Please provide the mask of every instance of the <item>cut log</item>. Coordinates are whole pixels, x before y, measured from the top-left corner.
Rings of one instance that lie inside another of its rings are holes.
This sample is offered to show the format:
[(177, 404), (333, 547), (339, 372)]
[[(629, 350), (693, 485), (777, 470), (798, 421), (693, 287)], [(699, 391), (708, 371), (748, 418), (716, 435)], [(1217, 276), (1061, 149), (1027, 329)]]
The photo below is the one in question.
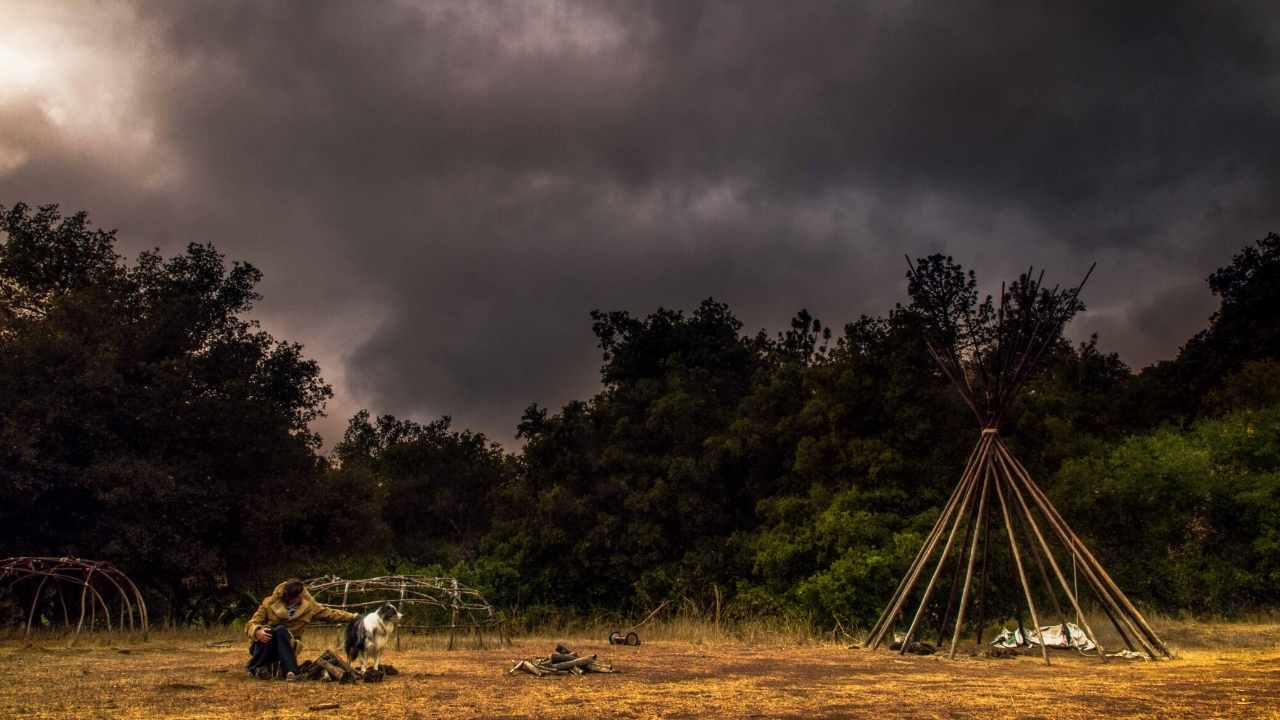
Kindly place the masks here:
[(334, 653), (331, 651), (325, 650), (327, 651), (321, 656), (331, 663), (340, 667), (348, 673), (355, 674), (357, 671), (349, 664), (347, 660)]
[(535, 665), (527, 660), (521, 660), (510, 670), (508, 674), (513, 674), (517, 672), (524, 672), (541, 678), (546, 673)]
[[(936, 652), (936, 648), (927, 642), (912, 641), (907, 645), (906, 652), (910, 654), (925, 655), (931, 655)], [(892, 650), (900, 651), (903, 644), (899, 641), (894, 641), (888, 646)]]
[(315, 661), (317, 665), (323, 669), (331, 680), (341, 682), (345, 681), (349, 674), (342, 668), (330, 662), (326, 658), (322, 656)]
[(598, 658), (595, 654), (590, 656), (578, 658), (564, 662), (552, 663), (550, 666), (557, 670), (567, 670), (580, 667), (591, 664)]
[(325, 677), (327, 671), (320, 665), (313, 660), (307, 660), (299, 668), (298, 677), (308, 680), (316, 681)]
[(544, 657), (536, 657), (519, 661), (507, 671), (509, 675), (523, 672), (540, 677), (551, 675), (582, 675), (590, 673), (611, 673), (616, 672), (610, 663), (600, 662), (597, 655), (583, 657), (574, 652), (562, 643), (556, 645), (555, 651)]

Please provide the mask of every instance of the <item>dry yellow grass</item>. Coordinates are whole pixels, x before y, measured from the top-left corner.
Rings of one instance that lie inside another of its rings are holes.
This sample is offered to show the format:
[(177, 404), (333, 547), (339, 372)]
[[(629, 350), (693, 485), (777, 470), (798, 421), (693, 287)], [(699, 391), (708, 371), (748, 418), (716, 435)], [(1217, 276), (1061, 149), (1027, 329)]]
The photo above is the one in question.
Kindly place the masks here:
[[(566, 638), (579, 652), (598, 653), (615, 664), (622, 674), (547, 678), (505, 675), (515, 658), (547, 653), (554, 638), (519, 639), (510, 647), (446, 651), (439, 640), (413, 640), (387, 658), (404, 673), (377, 686), (254, 681), (244, 676), (245, 646), (238, 636), (231, 647), (208, 647), (211, 636), (192, 633), (156, 634), (147, 644), (97, 636), (71, 649), (55, 637), (39, 637), (30, 649), (13, 640), (0, 644), (0, 664), (9, 671), (0, 687), (0, 718), (371, 718), (640, 718), (1041, 717), (1045, 718), (1150, 717), (1280, 718), (1280, 624), (1266, 623), (1210, 625), (1161, 621), (1161, 629), (1179, 654), (1173, 662), (1101, 662), (1067, 653), (1054, 655), (1055, 666), (1044, 668), (1036, 658), (997, 660), (899, 656), (885, 651), (850, 650), (840, 645), (775, 636), (748, 642), (711, 631), (683, 639), (660, 639), (675, 632), (657, 626), (639, 648), (608, 646), (600, 637)], [(310, 632), (304, 657), (318, 653), (326, 637)], [(310, 711), (309, 706), (338, 702), (337, 710)]]

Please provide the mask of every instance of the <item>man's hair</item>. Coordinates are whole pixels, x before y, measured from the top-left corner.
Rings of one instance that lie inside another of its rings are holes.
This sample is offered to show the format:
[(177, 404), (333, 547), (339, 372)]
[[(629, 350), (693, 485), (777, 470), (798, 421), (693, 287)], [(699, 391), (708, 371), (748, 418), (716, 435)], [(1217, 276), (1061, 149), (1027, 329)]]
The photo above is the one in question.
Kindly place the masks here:
[(297, 578), (291, 578), (285, 582), (282, 593), (283, 598), (287, 601), (296, 599), (301, 595), (305, 588), (303, 582)]

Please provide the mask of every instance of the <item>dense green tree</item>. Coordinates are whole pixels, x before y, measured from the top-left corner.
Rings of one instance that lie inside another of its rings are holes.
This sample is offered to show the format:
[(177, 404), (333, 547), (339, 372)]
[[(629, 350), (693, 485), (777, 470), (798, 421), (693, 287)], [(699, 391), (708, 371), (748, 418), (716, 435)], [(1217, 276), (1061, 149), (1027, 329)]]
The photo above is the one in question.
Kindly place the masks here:
[(365, 553), (390, 552), (418, 565), (437, 563), (447, 566), (475, 559), (481, 538), (489, 530), (497, 490), (513, 475), (513, 460), (496, 444), (489, 442), (483, 434), (452, 430), (449, 417), (425, 424), (384, 415), (371, 422), (368, 411), (361, 411), (352, 418), (342, 442), (333, 449), (338, 465), (333, 474), (350, 482), (354, 490), (370, 498), (379, 498), (371, 531), (361, 544)]
[(603, 357), (603, 391), (588, 403), (572, 403), (556, 416), (531, 406), (518, 430), (526, 444), (521, 482), (506, 493), (510, 511), (494, 538), (493, 553), (516, 563), (532, 594), (544, 601), (571, 603), (579, 607), (618, 606), (633, 598), (645, 603), (677, 591), (687, 596), (707, 593), (743, 562), (731, 539), (736, 531), (750, 527), (754, 508), (743, 477), (704, 455), (707, 436), (727, 428), (759, 362), (750, 340), (741, 335), (741, 324), (724, 304), (707, 299), (690, 314), (662, 309), (641, 320), (625, 312), (592, 312), (593, 326)]
[[(1010, 317), (977, 292), (976, 277), (945, 256), (923, 258), (908, 284), (909, 304), (832, 329), (802, 309), (781, 332), (748, 334), (727, 305), (708, 298), (691, 311), (592, 312), (601, 359), (601, 391), (555, 411), (532, 404), (520, 419), (515, 455), (445, 417), (427, 422), (357, 413), (327, 459), (310, 429), (331, 392), (299, 345), (274, 339), (249, 319), (261, 273), (200, 244), (167, 258), (153, 250), (128, 263), (115, 251), (115, 234), (91, 227), (86, 216), (18, 205), (0, 211), (0, 458), (0, 554), (75, 554), (112, 559), (142, 581), (162, 611), (180, 620), (225, 620), (228, 600), (212, 590), (225, 578), (228, 591), (260, 589), (284, 573), (454, 572), (482, 588), (500, 605), (537, 620), (539, 612), (633, 611), (677, 596), (685, 608), (723, 603), (731, 615), (774, 614), (854, 626), (872, 621), (950, 494), (979, 430), (974, 418), (932, 358), (923, 339), (964, 340), (966, 358), (996, 359), (995, 330)], [(1209, 278), (1222, 307), (1174, 360), (1134, 374), (1095, 337), (1077, 346), (1057, 337), (999, 422), (1002, 434), (1132, 597), (1168, 610), (1231, 612), (1279, 604), (1280, 388), (1280, 236), (1268, 235)], [(1020, 604), (1003, 545), (991, 549), (994, 592), (985, 598), (991, 620), (1012, 615)], [(1015, 313), (1047, 301), (1022, 277), (1008, 288)], [(938, 308), (954, 323), (937, 328)], [(979, 388), (991, 380), (972, 368)]]
[(166, 597), (179, 615), (191, 590), (225, 577), (233, 584), (251, 579), (261, 569), (318, 541), (298, 529), (309, 521), (297, 500), (309, 494), (321, 468), (316, 452), (319, 440), (307, 427), (319, 415), (331, 391), (298, 344), (277, 341), (244, 316), (258, 299), (259, 271), (246, 263), (227, 264), (213, 247), (194, 244), (168, 260), (156, 252), (144, 252), (129, 266), (114, 251), (114, 233), (92, 228), (83, 212), (64, 219), (53, 205), (34, 210), (22, 204), (0, 210), (0, 467), (0, 521), (6, 529), (0, 553), (65, 554), (112, 558)]
[(1071, 460), (1064, 465), (1054, 489), (1055, 502), (1099, 556), (1119, 584), (1132, 595), (1167, 611), (1228, 613), (1280, 604), (1280, 405), (1260, 410), (1241, 410), (1219, 418), (1201, 420), (1188, 430), (1166, 427), (1151, 434), (1129, 438), (1101, 454)]
[(1213, 410), (1212, 403), (1205, 404), (1211, 393), (1229, 376), (1241, 370), (1247, 362), (1280, 357), (1280, 314), (1274, 309), (1280, 306), (1280, 234), (1271, 233), (1234, 256), (1230, 264), (1212, 273), (1208, 279), (1210, 290), (1220, 298), (1220, 304), (1206, 329), (1197, 333), (1183, 346), (1175, 360), (1159, 362), (1144, 371), (1132, 391), (1141, 407), (1145, 408), (1149, 426), (1174, 418), (1188, 421)]

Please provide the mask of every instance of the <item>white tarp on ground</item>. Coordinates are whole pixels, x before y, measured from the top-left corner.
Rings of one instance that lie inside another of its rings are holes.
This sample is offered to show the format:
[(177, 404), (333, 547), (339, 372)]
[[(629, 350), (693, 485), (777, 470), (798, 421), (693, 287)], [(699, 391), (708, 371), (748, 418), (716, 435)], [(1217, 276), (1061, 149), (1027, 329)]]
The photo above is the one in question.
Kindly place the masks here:
[(1029, 629), (1025, 643), (1021, 630), (1003, 629), (991, 644), (995, 646), (1011, 648), (1027, 645), (1040, 645), (1042, 636), (1046, 646), (1052, 648), (1075, 648), (1082, 651), (1091, 651), (1096, 649), (1096, 645), (1081, 628), (1073, 623), (1066, 623), (1058, 625), (1042, 626), (1038, 632)]

